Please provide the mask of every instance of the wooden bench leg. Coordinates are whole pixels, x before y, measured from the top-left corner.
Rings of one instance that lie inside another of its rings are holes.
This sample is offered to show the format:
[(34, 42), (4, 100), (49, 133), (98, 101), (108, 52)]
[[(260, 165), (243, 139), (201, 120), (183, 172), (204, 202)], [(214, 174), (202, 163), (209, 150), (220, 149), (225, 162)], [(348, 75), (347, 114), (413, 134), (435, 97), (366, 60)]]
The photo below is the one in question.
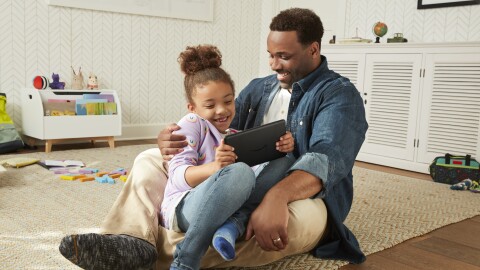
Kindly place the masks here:
[(45, 147), (45, 151), (46, 153), (50, 153), (52, 148), (53, 142), (52, 140), (46, 140)]
[(115, 137), (111, 136), (109, 137), (108, 138), (108, 143), (111, 149), (113, 149), (115, 147), (114, 144), (114, 138)]

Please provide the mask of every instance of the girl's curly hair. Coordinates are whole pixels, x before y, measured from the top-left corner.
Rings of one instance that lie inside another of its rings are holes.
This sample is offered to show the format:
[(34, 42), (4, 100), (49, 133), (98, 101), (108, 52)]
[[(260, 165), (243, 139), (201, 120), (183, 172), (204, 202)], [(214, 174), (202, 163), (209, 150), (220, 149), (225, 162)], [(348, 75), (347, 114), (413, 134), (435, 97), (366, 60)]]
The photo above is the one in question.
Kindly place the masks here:
[(218, 81), (226, 83), (230, 85), (234, 92), (234, 83), (229, 74), (220, 67), (222, 63), (222, 57), (221, 53), (217, 47), (212, 45), (199, 45), (197, 46), (187, 46), (185, 51), (181, 52), (178, 58), (179, 63), (182, 71), (185, 75), (184, 83), (186, 96), (189, 102), (193, 103), (192, 96), (194, 91), (197, 86), (206, 84), (210, 81)]

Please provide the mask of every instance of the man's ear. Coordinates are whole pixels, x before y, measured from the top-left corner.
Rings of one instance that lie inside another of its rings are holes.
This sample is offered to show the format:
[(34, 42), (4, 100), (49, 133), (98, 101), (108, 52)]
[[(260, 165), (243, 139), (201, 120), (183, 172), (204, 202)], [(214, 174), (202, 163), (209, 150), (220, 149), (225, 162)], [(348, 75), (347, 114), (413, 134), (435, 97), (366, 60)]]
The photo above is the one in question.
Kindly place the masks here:
[(310, 52), (312, 55), (312, 56), (316, 55), (320, 55), (320, 44), (317, 42), (313, 42), (310, 46)]
[(187, 108), (190, 112), (195, 113), (195, 108), (193, 104), (189, 103), (187, 103)]

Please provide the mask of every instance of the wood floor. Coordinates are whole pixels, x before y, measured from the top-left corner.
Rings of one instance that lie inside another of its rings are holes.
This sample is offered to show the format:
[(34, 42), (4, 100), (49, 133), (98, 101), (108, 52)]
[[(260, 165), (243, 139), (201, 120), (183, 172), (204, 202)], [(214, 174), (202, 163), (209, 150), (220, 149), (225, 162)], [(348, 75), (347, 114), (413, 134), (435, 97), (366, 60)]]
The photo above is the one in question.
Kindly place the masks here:
[[(343, 270), (411, 270), (415, 269), (454, 270), (480, 270), (480, 215), (458, 223), (449, 225), (422, 236), (411, 239), (386, 250), (369, 255), (365, 263), (358, 265), (348, 265), (340, 268)], [(397, 169), (376, 165), (360, 162), (356, 162), (356, 166), (380, 171), (395, 174), (431, 181), (431, 179), (429, 175)]]
[[(341, 270), (409, 270), (417, 269), (448, 270), (471, 270), (475, 269), (480, 270), (480, 215), (458, 223), (443, 227), (430, 233), (407, 241), (386, 250), (369, 255), (365, 263), (358, 265), (348, 265), (341, 267)], [(361, 162), (356, 162), (356, 166), (380, 171), (395, 174), (416, 178), (427, 181), (432, 181), (429, 175), (407, 171)], [(91, 143), (78, 143), (74, 144), (68, 144), (54, 145), (52, 151), (72, 149), (83, 149), (92, 147)], [(152, 139), (150, 140), (118, 141), (114, 143), (116, 146), (125, 145), (133, 145), (150, 143), (155, 144), (156, 140)], [(22, 150), (21, 153), (44, 151), (44, 146), (39, 146), (34, 149)], [(108, 147), (107, 142), (96, 142), (94, 147)]]

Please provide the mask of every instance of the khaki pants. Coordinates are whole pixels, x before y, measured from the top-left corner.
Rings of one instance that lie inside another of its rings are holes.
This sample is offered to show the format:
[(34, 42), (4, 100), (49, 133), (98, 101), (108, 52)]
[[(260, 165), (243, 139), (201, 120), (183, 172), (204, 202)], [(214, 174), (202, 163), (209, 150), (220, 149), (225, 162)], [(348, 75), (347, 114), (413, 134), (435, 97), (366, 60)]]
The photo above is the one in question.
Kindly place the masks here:
[[(172, 261), (176, 243), (183, 239), (183, 234), (168, 230), (159, 225), (159, 210), (167, 180), (166, 172), (162, 164), (163, 160), (157, 148), (144, 151), (137, 156), (131, 169), (126, 183), (110, 211), (107, 215), (101, 227), (101, 234), (123, 234), (133, 236), (149, 242), (157, 248), (159, 255), (156, 265), (156, 269), (168, 269)], [(287, 256), (306, 252), (314, 248), (321, 238), (326, 228), (327, 213), (325, 205), (321, 199), (306, 199), (289, 204), (290, 215), (288, 228), (289, 244), (284, 250), (276, 252), (266, 252), (259, 247), (254, 238), (237, 243), (236, 248), (237, 257), (233, 261), (225, 262), (216, 251), (210, 248), (202, 260), (202, 268), (238, 266), (255, 266), (267, 264)]]

